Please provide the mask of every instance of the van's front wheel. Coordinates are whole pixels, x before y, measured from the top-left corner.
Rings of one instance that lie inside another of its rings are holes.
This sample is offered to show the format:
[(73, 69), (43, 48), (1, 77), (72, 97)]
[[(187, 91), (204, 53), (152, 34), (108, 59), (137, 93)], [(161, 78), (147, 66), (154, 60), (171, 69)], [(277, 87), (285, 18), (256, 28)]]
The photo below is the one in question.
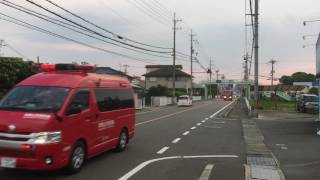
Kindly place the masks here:
[(119, 137), (118, 144), (115, 150), (118, 152), (121, 152), (125, 150), (127, 146), (128, 142), (128, 137), (129, 139), (127, 131), (124, 129), (123, 129), (120, 134)]
[(85, 145), (81, 142), (77, 142), (73, 149), (72, 153), (70, 157), (69, 163), (66, 169), (68, 174), (72, 174), (76, 173), (80, 171), (85, 161), (86, 157), (86, 152)]

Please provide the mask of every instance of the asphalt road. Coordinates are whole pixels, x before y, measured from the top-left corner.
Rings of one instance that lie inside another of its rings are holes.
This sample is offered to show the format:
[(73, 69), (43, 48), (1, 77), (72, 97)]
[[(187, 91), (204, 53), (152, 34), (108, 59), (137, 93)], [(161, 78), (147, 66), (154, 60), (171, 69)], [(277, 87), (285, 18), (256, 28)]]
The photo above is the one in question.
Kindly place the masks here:
[(89, 160), (80, 173), (70, 176), (64, 175), (61, 171), (49, 172), (33, 172), (17, 170), (0, 170), (0, 179), (9, 180), (36, 180), (40, 179), (53, 180), (57, 179), (70, 180), (110, 180), (119, 179), (123, 180), (127, 179), (138, 180), (193, 180), (198, 179), (202, 175), (211, 174), (209, 179), (220, 180), (235, 180), (244, 179), (244, 175), (245, 151), (240, 121), (233, 119), (225, 119), (219, 118), (207, 119), (231, 102), (216, 100), (214, 101), (208, 101), (195, 104), (191, 107), (171, 107), (158, 109), (154, 111), (137, 113), (136, 128), (136, 135), (129, 144), (127, 150), (121, 153), (108, 152)]

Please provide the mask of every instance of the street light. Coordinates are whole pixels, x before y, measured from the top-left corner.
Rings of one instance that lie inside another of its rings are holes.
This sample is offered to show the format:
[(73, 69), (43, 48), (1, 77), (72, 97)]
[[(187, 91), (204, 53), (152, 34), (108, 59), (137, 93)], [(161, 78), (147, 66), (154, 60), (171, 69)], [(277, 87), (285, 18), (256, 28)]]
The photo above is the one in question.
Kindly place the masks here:
[(316, 22), (320, 22), (320, 20), (306, 20), (308, 21), (303, 21), (303, 25), (306, 26), (308, 22), (309, 23)]
[(303, 35), (302, 38), (304, 40), (306, 40), (307, 37), (317, 37), (319, 35), (317, 34), (313, 34), (311, 35)]
[(307, 45), (303, 45), (302, 48), (307, 48), (308, 47), (315, 46), (315, 44), (305, 44)]

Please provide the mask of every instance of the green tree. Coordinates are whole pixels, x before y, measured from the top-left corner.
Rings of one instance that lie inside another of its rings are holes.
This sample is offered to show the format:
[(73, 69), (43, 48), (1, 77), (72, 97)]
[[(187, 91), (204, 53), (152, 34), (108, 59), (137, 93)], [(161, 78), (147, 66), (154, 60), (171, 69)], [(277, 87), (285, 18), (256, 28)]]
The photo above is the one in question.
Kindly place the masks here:
[(318, 88), (313, 88), (315, 87), (311, 88), (309, 91), (309, 94), (313, 94), (318, 95)]
[(159, 86), (154, 87), (156, 86), (151, 87), (148, 91), (148, 95), (149, 97), (154, 96), (167, 96), (168, 94), (168, 88), (164, 86), (158, 85)]
[(34, 63), (30, 61), (24, 61), (20, 58), (8, 57), (0, 57), (0, 98), (4, 94), (10, 89), (18, 83), (28, 77), (36, 73), (37, 71), (33, 69)]
[(314, 74), (308, 73), (310, 74), (303, 72), (296, 72), (294, 73), (290, 76), (282, 76), (280, 79), (280, 83), (284, 84), (285, 85), (293, 85), (294, 82), (312, 82), (316, 80), (316, 78)]

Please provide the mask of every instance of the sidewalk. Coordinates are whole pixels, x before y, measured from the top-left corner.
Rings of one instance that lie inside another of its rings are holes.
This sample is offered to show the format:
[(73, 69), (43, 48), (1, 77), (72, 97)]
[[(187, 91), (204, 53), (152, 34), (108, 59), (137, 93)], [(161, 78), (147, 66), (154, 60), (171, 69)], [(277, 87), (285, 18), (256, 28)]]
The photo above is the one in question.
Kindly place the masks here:
[(315, 122), (316, 115), (307, 114), (291, 112), (267, 111), (261, 111), (259, 117), (256, 122), (265, 138), (264, 141), (266, 145), (275, 155), (281, 163), (281, 168), (283, 171), (286, 179), (295, 180), (307, 179), (310, 180), (320, 180), (320, 158), (319, 154), (320, 150), (320, 136), (316, 136), (316, 129), (319, 122)]
[(245, 166), (246, 180), (255, 180), (259, 179), (268, 180), (285, 180), (284, 176), (280, 168), (280, 164), (276, 158), (273, 154), (264, 143), (264, 137), (259, 128), (256, 122), (256, 119), (249, 119), (245, 113), (245, 109), (238, 102), (234, 107), (232, 111), (230, 112), (229, 117), (232, 118), (240, 119), (242, 123), (243, 132), (243, 136), (246, 146), (247, 162)]

